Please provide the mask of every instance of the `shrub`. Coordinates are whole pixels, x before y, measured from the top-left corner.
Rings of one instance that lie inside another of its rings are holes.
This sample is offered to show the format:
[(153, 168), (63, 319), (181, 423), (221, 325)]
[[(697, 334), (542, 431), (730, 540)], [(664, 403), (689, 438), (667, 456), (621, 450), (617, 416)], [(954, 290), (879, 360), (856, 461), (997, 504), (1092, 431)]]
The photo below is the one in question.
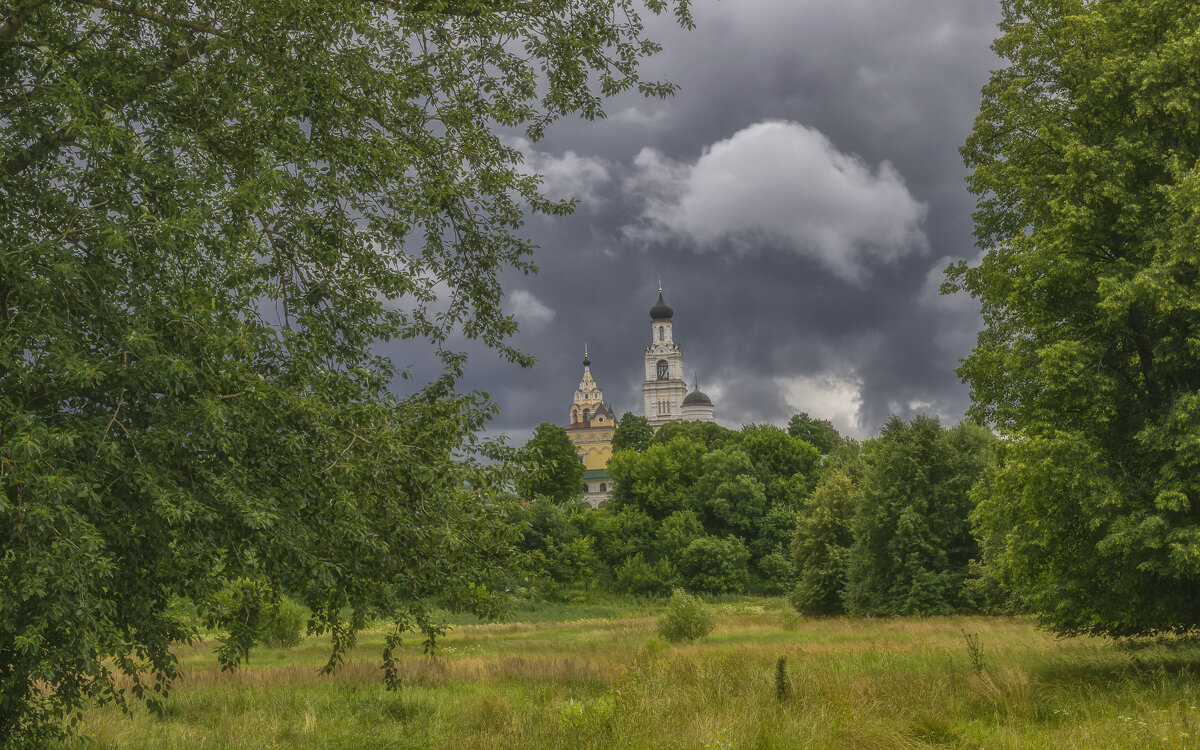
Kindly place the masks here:
[(278, 648), (291, 648), (302, 644), (307, 627), (308, 609), (287, 597), (282, 595), (276, 608), (266, 617), (261, 630), (261, 643), (269, 647)]
[(776, 699), (782, 702), (789, 698), (792, 692), (791, 683), (787, 671), (786, 656), (780, 656), (777, 661), (775, 675), (775, 683)]
[(658, 631), (661, 636), (672, 643), (694, 640), (711, 632), (715, 625), (715, 618), (712, 612), (698, 597), (691, 595), (676, 587), (669, 601), (666, 614), (658, 623)]
[(665, 558), (652, 565), (645, 560), (643, 554), (639, 552), (629, 558), (615, 570), (616, 585), (619, 590), (638, 595), (663, 595), (670, 589), (675, 577), (675, 569)]

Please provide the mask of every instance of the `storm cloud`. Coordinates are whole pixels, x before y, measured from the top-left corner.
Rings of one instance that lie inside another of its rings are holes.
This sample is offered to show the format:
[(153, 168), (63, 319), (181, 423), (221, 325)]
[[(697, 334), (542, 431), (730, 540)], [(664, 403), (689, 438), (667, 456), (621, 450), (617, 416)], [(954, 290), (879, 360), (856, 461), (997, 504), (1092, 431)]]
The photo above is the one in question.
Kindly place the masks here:
[[(988, 72), (1000, 64), (989, 48), (1000, 12), (996, 0), (740, 0), (701, 0), (695, 7), (697, 29), (688, 33), (659, 18), (648, 23), (648, 33), (665, 47), (643, 71), (679, 84), (678, 95), (662, 101), (623, 96), (609, 103), (607, 120), (557, 123), (539, 143), (511, 140), (552, 197), (576, 196), (579, 208), (570, 217), (531, 217), (523, 231), (539, 245), (537, 276), (505, 275), (506, 308), (522, 326), (513, 343), (539, 360), (524, 370), (472, 345), (464, 388), (486, 390), (501, 408), (493, 426), (519, 443), (542, 421), (564, 424), (587, 342), (595, 376), (616, 412), (641, 411), (642, 354), (650, 336), (648, 313), (661, 275), (689, 375), (714, 399), (717, 421), (735, 427), (748, 422), (784, 423), (797, 410), (830, 419), (846, 433), (872, 436), (889, 414), (925, 411), (955, 422), (965, 413), (969, 396), (954, 371), (981, 326), (977, 304), (965, 295), (938, 295), (946, 264), (977, 255), (971, 233), (972, 198), (965, 188), (958, 149), (968, 135)], [(402, 367), (418, 362), (422, 355), (398, 345), (384, 348)]]

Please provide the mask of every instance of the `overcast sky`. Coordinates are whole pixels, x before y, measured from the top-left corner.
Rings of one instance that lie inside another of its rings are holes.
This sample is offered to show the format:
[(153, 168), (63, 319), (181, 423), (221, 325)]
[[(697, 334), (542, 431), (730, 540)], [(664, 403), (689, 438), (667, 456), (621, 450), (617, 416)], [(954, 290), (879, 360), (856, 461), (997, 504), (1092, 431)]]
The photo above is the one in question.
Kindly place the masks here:
[(714, 401), (717, 421), (733, 428), (749, 422), (785, 423), (798, 410), (832, 420), (844, 433), (869, 438), (890, 414), (934, 413), (950, 423), (962, 418), (969, 396), (953, 370), (970, 349), (979, 326), (978, 306), (969, 298), (938, 296), (943, 270), (954, 259), (976, 257), (959, 148), (969, 131), (988, 72), (1000, 64), (989, 48), (1000, 14), (997, 0), (697, 0), (694, 31), (684, 32), (663, 19), (649, 23), (650, 35), (665, 47), (643, 70), (680, 84), (679, 94), (664, 102), (625, 97), (610, 102), (608, 120), (593, 123), (561, 122), (538, 144), (518, 143), (552, 195), (578, 197), (577, 213), (567, 218), (532, 218), (524, 230), (538, 245), (539, 276), (506, 276), (508, 308), (522, 323), (515, 343), (539, 362), (523, 370), (482, 351), (472, 355), (464, 388), (486, 390), (501, 408), (493, 426), (520, 446), (540, 421), (565, 424), (587, 341), (594, 375), (615, 412), (641, 412), (642, 355), (650, 339), (649, 309), (656, 300), (660, 273), (688, 373)]

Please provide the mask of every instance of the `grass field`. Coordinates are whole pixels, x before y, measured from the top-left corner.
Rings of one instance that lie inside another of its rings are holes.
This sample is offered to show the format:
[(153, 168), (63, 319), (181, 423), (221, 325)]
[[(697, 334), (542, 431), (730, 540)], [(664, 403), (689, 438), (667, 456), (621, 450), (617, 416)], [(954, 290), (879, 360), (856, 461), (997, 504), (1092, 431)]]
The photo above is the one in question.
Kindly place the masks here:
[[(383, 633), (365, 633), (347, 665), (331, 677), (316, 674), (329, 646), (315, 637), (296, 649), (258, 651), (249, 666), (233, 674), (220, 672), (208, 643), (180, 650), (185, 676), (168, 701), (166, 716), (154, 717), (140, 708), (131, 720), (113, 709), (96, 709), (85, 716), (82, 739), (70, 746), (89, 748), (554, 748), (1118, 748), (1200, 748), (1200, 644), (1167, 640), (1123, 644), (1097, 639), (1057, 639), (1036, 630), (1028, 619), (969, 617), (887, 620), (807, 620), (796, 616), (781, 598), (715, 604), (717, 630), (691, 645), (669, 646), (654, 634), (661, 605), (560, 605), (518, 614), (516, 622), (454, 626), (433, 658), (424, 656), (415, 638), (400, 667), (406, 687), (396, 693), (384, 690), (378, 665)], [(779, 657), (786, 657), (788, 695), (780, 699), (775, 672)], [(979, 648), (973, 659), (964, 633), (976, 635)]]

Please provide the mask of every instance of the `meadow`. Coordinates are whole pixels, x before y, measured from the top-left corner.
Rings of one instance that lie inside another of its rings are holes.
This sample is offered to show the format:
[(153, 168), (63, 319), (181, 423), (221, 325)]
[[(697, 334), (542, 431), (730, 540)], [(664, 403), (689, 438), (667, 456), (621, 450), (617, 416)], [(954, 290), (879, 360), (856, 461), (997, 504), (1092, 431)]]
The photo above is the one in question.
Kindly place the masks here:
[(74, 748), (572, 748), (1199, 748), (1200, 723), (1200, 643), (1177, 638), (1121, 642), (1092, 638), (1059, 639), (1038, 630), (1028, 618), (946, 617), (899, 619), (807, 619), (797, 616), (783, 599), (748, 598), (713, 603), (718, 622), (712, 634), (691, 644), (669, 645), (655, 633), (662, 604), (625, 602), (587, 605), (547, 605), (516, 613), (508, 623), (454, 625), (433, 655), (423, 654), (417, 636), (403, 650), (401, 691), (384, 690), (378, 663), (384, 632), (366, 631), (344, 667), (328, 677), (316, 673), (328, 651), (327, 640), (311, 637), (295, 649), (259, 649), (247, 666), (231, 674), (218, 669), (210, 643), (200, 642), (178, 651), (184, 674), (159, 717), (139, 707), (131, 718), (107, 706), (86, 712)]

